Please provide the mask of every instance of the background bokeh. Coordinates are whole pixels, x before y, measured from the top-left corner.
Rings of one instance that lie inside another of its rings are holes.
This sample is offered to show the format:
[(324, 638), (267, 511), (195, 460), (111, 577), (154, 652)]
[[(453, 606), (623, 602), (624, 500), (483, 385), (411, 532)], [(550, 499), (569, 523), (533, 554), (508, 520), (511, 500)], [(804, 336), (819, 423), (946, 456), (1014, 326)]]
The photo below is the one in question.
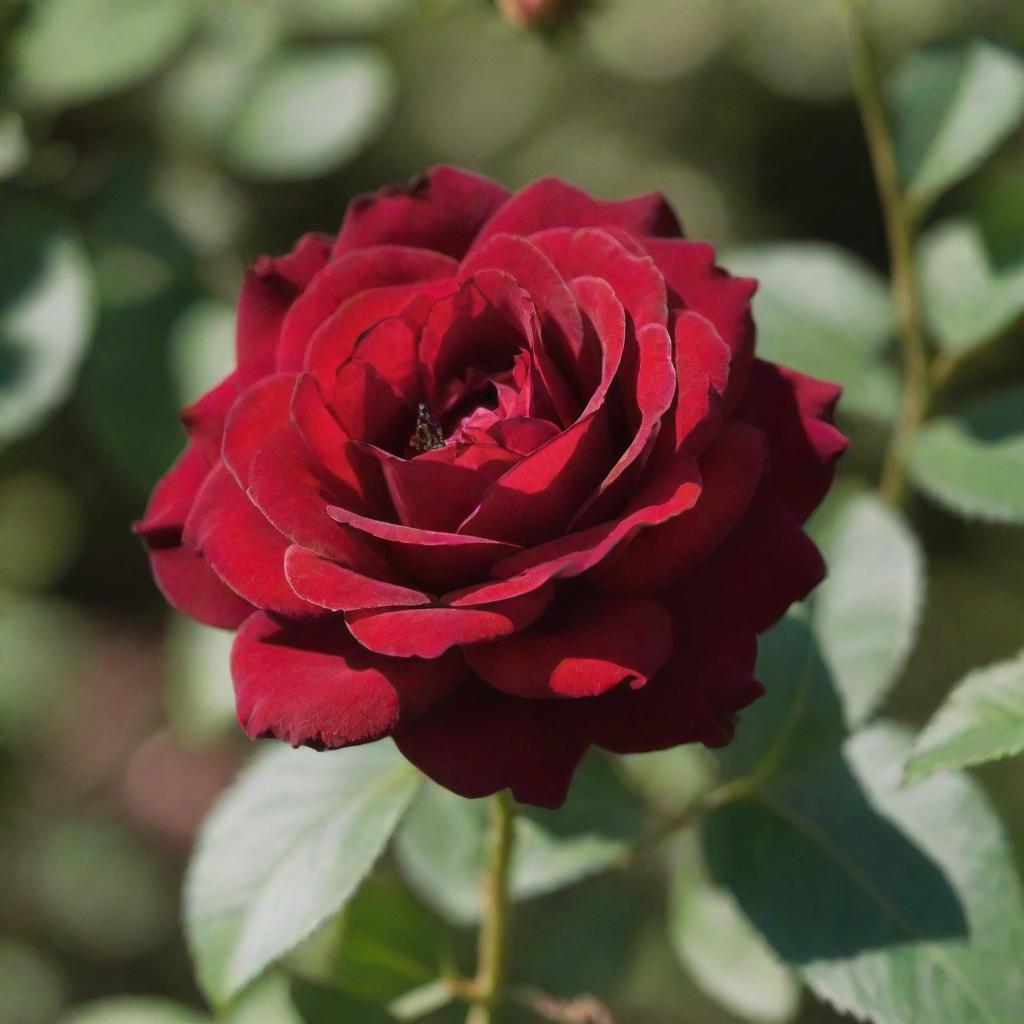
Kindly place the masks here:
[[(514, 28), (480, 0), (0, 0), (0, 1019), (9, 1024), (50, 1024), (74, 1004), (116, 993), (150, 994), (200, 1006), (178, 921), (180, 879), (198, 823), (251, 748), (234, 730), (226, 660), (230, 637), (170, 614), (151, 583), (142, 549), (127, 527), (183, 443), (176, 410), (222, 376), (232, 361), (233, 305), (244, 266), (262, 252), (283, 252), (302, 231), (335, 229), (352, 195), (409, 177), (436, 161), (462, 164), (515, 186), (554, 173), (606, 197), (660, 188), (677, 207), (689, 233), (751, 260), (763, 240), (821, 240), (841, 247), (885, 273), (884, 235), (845, 62), (843, 24), (833, 0), (604, 0), (554, 37)], [(520, 931), (519, 974), (566, 994), (595, 990), (627, 1024), (723, 1024), (736, 1019), (701, 992), (682, 963), (701, 953), (671, 942), (658, 857), (525, 906)], [(897, 718), (920, 724), (967, 669), (1013, 655), (1024, 639), (1024, 542), (1009, 527), (966, 527), (920, 499), (914, 510), (929, 556), (928, 606), (921, 640), (889, 709)], [(1024, 7), (1012, 0), (915, 0), (877, 5), (882, 38), (892, 61), (921, 44), (979, 37), (1024, 49)], [(977, 177), (948, 194), (940, 213), (974, 217), (997, 268), (1024, 258), (1024, 141), (1017, 135)], [(687, 798), (700, 763), (630, 759), (626, 779), (653, 817)], [(887, 401), (884, 384), (860, 389), (843, 423), (856, 441), (842, 471), (847, 484), (875, 475), (884, 432), (870, 412)], [(828, 1022), (839, 1018), (771, 973), (752, 985), (749, 1019)], [(1024, 820), (1020, 772), (1003, 767), (982, 772), (1021, 855)], [(971, 388), (973, 374), (1024, 382), (1024, 332), (965, 370), (952, 390)]]

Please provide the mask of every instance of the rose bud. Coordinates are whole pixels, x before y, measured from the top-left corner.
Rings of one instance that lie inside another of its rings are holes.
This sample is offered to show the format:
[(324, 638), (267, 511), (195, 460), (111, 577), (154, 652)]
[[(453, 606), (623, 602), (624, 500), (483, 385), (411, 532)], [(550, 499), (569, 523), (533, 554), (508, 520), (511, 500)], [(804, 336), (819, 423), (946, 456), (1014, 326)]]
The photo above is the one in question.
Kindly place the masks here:
[(839, 388), (757, 358), (749, 304), (756, 284), (718, 268), (710, 245), (684, 238), (677, 218), (659, 194), (604, 202), (554, 178), (537, 181), (513, 195), (491, 180), (443, 166), (410, 185), (354, 198), (337, 235), (306, 235), (288, 255), (260, 259), (245, 278), (238, 308), (236, 369), (183, 414), (189, 445), (155, 490), (137, 530), (147, 544), (156, 581), (171, 604), (202, 622), (238, 631), (231, 660), (239, 720), (249, 735), (332, 749), (391, 736), (406, 757), (439, 783), (469, 798), (507, 788), (521, 801), (555, 807), (564, 799), (577, 764), (591, 745), (622, 754), (696, 742), (718, 748), (733, 739), (737, 713), (763, 692), (754, 674), (757, 636), (823, 579), (823, 560), (801, 526), (825, 495), (846, 440), (831, 422)]
[(529, 26), (540, 23), (552, 21), (563, 4), (562, 0), (498, 0), (498, 5), (501, 11), (508, 20), (518, 25)]

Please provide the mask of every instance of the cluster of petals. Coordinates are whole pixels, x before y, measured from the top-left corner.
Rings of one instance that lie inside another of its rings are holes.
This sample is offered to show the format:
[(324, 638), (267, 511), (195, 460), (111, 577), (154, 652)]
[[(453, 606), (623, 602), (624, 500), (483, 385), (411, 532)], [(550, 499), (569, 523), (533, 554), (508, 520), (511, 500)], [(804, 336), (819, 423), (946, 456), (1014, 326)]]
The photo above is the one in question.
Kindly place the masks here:
[(662, 196), (602, 202), (554, 178), (537, 181), (517, 193), (455, 167), (438, 167), (411, 185), (353, 199), (337, 236), (306, 235), (287, 256), (261, 258), (246, 276), (238, 312), (236, 370), (183, 414), (188, 448), (156, 488), (140, 524), (156, 579), (171, 604), (204, 623), (237, 630), (231, 665), (240, 723), (250, 735), (333, 749), (391, 735), (405, 756), (442, 785), (471, 798), (509, 787), (521, 801), (556, 807), (588, 747), (631, 753), (696, 741), (719, 747), (732, 739), (737, 712), (762, 693), (754, 672), (757, 636), (821, 580), (825, 567), (802, 525), (826, 493), (845, 440), (831, 422), (838, 388), (755, 358), (750, 302), (756, 284), (718, 268), (710, 245), (686, 239)]

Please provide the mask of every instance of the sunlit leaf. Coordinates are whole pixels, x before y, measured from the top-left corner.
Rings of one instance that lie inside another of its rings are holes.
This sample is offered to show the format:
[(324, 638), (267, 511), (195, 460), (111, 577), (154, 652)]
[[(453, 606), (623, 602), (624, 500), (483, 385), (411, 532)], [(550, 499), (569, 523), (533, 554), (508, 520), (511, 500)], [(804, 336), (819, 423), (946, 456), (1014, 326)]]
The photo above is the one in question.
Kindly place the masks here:
[(26, 21), (13, 40), (11, 60), (15, 95), (26, 104), (53, 106), (82, 103), (132, 85), (153, 73), (180, 45), (191, 27), (198, 5), (189, 0), (35, 0)]
[(991, 266), (980, 234), (970, 222), (955, 221), (939, 225), (922, 240), (920, 258), (925, 307), (933, 333), (943, 349), (956, 353), (975, 347), (995, 338), (1024, 316), (1024, 264), (1005, 270), (996, 270)]
[(799, 1007), (799, 985), (792, 971), (785, 967), (737, 906), (732, 896), (725, 890), (713, 885), (689, 862), (681, 860), (674, 874), (670, 899), (670, 935), (674, 950), (689, 974), (704, 992), (740, 1018), (761, 1024), (772, 1024), (792, 1019)]
[(0, 444), (34, 427), (44, 415), (65, 398), (73, 383), (91, 331), (93, 312), (93, 289), (89, 267), (76, 239), (60, 222), (43, 211), (26, 205), (4, 211), (0, 221)]
[(958, 415), (941, 417), (926, 423), (912, 439), (909, 455), (909, 468), (913, 481), (927, 495), (961, 516), (995, 522), (1024, 523), (1024, 389), (1005, 391), (992, 399), (970, 407)]
[(985, 42), (975, 42), (965, 47), (913, 53), (896, 73), (892, 83), (892, 98), (896, 127), (897, 156), (903, 178), (911, 198), (924, 205), (971, 172), (1015, 129), (1024, 114), (1024, 62), (1016, 55)]
[(367, 47), (348, 46), (314, 51), (280, 52), (258, 69), (246, 92), (244, 107), (234, 116), (225, 141), (225, 152), (232, 165), (246, 174), (263, 179), (299, 179), (319, 176), (358, 154), (383, 128), (396, 89), (390, 66), (381, 54)]
[(1024, 651), (1014, 659), (971, 672), (955, 688), (916, 740), (906, 773), (908, 781), (916, 781), (935, 772), (962, 768), (995, 760), (1024, 751)]
[(387, 741), (330, 753), (276, 748), (259, 757), (222, 799), (204, 827), (186, 885), (186, 931), (202, 988), (213, 1002), (221, 1004), (304, 939), (346, 903), (375, 862), (420, 783), (418, 774)]
[(924, 593), (924, 578), (921, 552), (916, 538), (900, 514), (872, 495), (860, 495), (846, 502), (836, 514), (822, 547), (830, 571), (811, 602), (813, 627), (843, 704), (847, 724), (854, 728), (867, 720), (896, 680), (911, 651), (919, 623)]
[(881, 359), (894, 330), (890, 302), (885, 283), (878, 273), (848, 252), (823, 242), (797, 242), (744, 248), (723, 253), (722, 260), (731, 273), (753, 277), (761, 282), (752, 307), (758, 326), (758, 355), (819, 378), (844, 384), (843, 409), (876, 418), (889, 419), (896, 409), (898, 388), (895, 377)]
[[(516, 840), (512, 870), (512, 892), (522, 899), (561, 888), (620, 862), (641, 828), (636, 799), (626, 792), (603, 757), (591, 755), (577, 773), (567, 803), (556, 812), (524, 806), (516, 821)], [(478, 916), (482, 875), (486, 857), (489, 800), (468, 801), (432, 784), (424, 788), (399, 830), (396, 849), (402, 869), (418, 893), (437, 911), (457, 923), (471, 922)]]
[(942, 1020), (948, 1024), (974, 1024), (1015, 1019), (1024, 989), (1024, 905), (1005, 834), (980, 790), (963, 776), (938, 776), (909, 789), (902, 787), (902, 773), (910, 742), (896, 727), (879, 724), (854, 737), (843, 750), (822, 760), (796, 778), (777, 781), (759, 796), (718, 810), (708, 822), (706, 845), (714, 876), (728, 888), (780, 956), (797, 966), (815, 992), (852, 1016), (884, 1024)]

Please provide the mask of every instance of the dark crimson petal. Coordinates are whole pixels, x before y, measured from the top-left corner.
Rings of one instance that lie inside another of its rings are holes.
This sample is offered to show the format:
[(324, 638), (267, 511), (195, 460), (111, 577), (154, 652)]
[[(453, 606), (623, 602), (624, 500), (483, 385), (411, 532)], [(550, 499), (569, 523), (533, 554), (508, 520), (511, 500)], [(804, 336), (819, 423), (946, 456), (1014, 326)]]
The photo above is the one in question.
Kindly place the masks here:
[(365, 537), (338, 524), (328, 513), (328, 506), (339, 498), (330, 481), (306, 459), (295, 436), (283, 432), (267, 442), (253, 462), (248, 497), (283, 537), (369, 575), (386, 579), (387, 567), (376, 546)]
[(283, 321), (294, 300), (308, 285), (317, 272), (325, 266), (329, 253), (330, 240), (326, 236), (311, 234), (302, 237), (291, 253), (283, 257), (262, 257), (246, 276), (239, 301), (236, 336), (238, 374), (243, 387), (274, 370)]
[(721, 424), (725, 411), (725, 396), (728, 384), (731, 353), (712, 324), (698, 313), (683, 311), (677, 317), (674, 333), (678, 394), (673, 417), (673, 447), (683, 446), (695, 456), (699, 456), (712, 440)]
[(366, 457), (375, 459), (380, 466), (394, 507), (402, 524), (420, 529), (455, 532), (462, 521), (479, 503), (483, 492), (518, 460), (517, 456), (493, 444), (487, 446), (450, 444), (442, 448), (427, 451), (411, 459), (403, 459), (371, 446), (364, 446)]
[(350, 438), (387, 448), (404, 450), (415, 428), (418, 407), (413, 402), (397, 393), (388, 380), (370, 364), (354, 358), (344, 365), (337, 375), (331, 400), (331, 405), (344, 431)]
[[(573, 296), (565, 282), (543, 253), (524, 239), (505, 235), (496, 235), (466, 258), (460, 267), (460, 278), (465, 281), (485, 270), (497, 270), (509, 275), (517, 285), (528, 293), (534, 304), (546, 346), (534, 353), (535, 360), (549, 350), (558, 369), (571, 383), (578, 380), (583, 347), (583, 331), (581, 317)], [(570, 422), (580, 410), (558, 409), (565, 422)]]
[(347, 613), (346, 620), (355, 638), (370, 650), (397, 657), (437, 658), (452, 647), (485, 642), (508, 636), (531, 625), (544, 611), (553, 598), (554, 588), (549, 585), (520, 596), (481, 607), (431, 607), (356, 611)]
[(295, 387), (295, 376), (288, 374), (273, 374), (252, 385), (235, 401), (225, 423), (222, 455), (225, 463), (242, 487), (247, 487), (252, 460), (266, 442), (268, 435), (277, 431), (288, 422), (291, 403)]
[(234, 630), (252, 611), (252, 606), (237, 595), (215, 574), (196, 549), (182, 541), (184, 524), (198, 492), (210, 470), (210, 461), (197, 445), (191, 444), (155, 487), (144, 516), (133, 528), (147, 546), (152, 571), (158, 586), (171, 606), (206, 624)]
[(752, 369), (750, 383), (737, 415), (764, 431), (768, 438), (769, 458), (769, 479), (792, 514), (803, 523), (822, 500), (832, 483), (836, 461), (848, 445), (848, 440), (833, 424), (834, 408), (842, 390), (839, 386), (814, 379), (787, 368), (756, 359)]
[(611, 447), (607, 416), (599, 409), (554, 438), (520, 461), (495, 481), (484, 495), (475, 511), (464, 520), (459, 531), (529, 546), (562, 533), (579, 506), (600, 480), (611, 458)]
[(184, 540), (200, 552), (216, 573), (231, 589), (257, 607), (294, 617), (322, 614), (322, 610), (299, 598), (287, 583), (284, 573), (284, 553), (289, 543), (267, 520), (240, 488), (228, 469), (220, 462), (209, 474), (199, 492), (185, 525)]
[(242, 387), (237, 370), (181, 412), (180, 417), (189, 439), (200, 447), (211, 464), (220, 458), (225, 422), (230, 410), (237, 399)]
[(488, 179), (450, 166), (437, 166), (405, 187), (389, 187), (375, 193), (356, 196), (349, 204), (336, 245), (336, 252), (343, 253), (353, 249), (382, 244), (397, 244), (437, 250), (459, 259), (465, 253), (480, 229), (509, 195), (508, 189)]
[(689, 574), (679, 588), (690, 600), (718, 608), (721, 615), (742, 615), (759, 633), (773, 625), (793, 603), (806, 597), (824, 578), (826, 569), (819, 551), (796, 519), (769, 487), (763, 485), (740, 521), (715, 551)]
[(620, 366), (624, 352), (626, 328), (625, 311), (608, 282), (596, 277), (579, 277), (571, 282), (572, 290), (584, 318), (584, 356), (581, 366), (581, 377), (585, 391), (591, 395), (583, 412), (584, 416), (598, 408), (604, 401)]
[(429, 250), (390, 245), (384, 245), (350, 252), (339, 257), (325, 267), (313, 280), (305, 291), (291, 306), (281, 326), (281, 338), (277, 353), (277, 370), (296, 372), (306, 368), (306, 351), (314, 332), (350, 298), (368, 289), (430, 281), (452, 276), (457, 270), (457, 264), (448, 257)]
[(729, 389), (730, 404), (734, 404), (743, 389), (753, 356), (755, 331), (750, 312), (750, 302), (758, 283), (751, 279), (730, 276), (714, 263), (715, 253), (713, 248), (705, 243), (651, 238), (646, 240), (646, 244), (673, 294), (685, 307), (702, 315), (712, 323), (733, 354)]
[(297, 379), (290, 412), (292, 423), (314, 462), (325, 470), (336, 483), (338, 493), (342, 495), (346, 505), (365, 514), (383, 512), (387, 504), (387, 497), (374, 467), (367, 467), (363, 458), (324, 401), (316, 380), (310, 374), (303, 374)]
[(563, 227), (576, 228), (607, 225), (619, 227), (632, 234), (675, 237), (681, 234), (680, 224), (663, 196), (658, 193), (649, 193), (625, 200), (605, 201), (594, 199), (586, 193), (556, 178), (545, 178), (532, 183), (511, 197), (497, 212), (480, 233), (474, 246), (474, 250), (496, 234), (528, 235), (548, 228)]
[(529, 698), (594, 697), (627, 682), (633, 689), (645, 685), (672, 654), (672, 622), (668, 612), (654, 599), (601, 593), (577, 587), (560, 598), (531, 628), (502, 640), (466, 647), (464, 653), (469, 665), (485, 682), (510, 695)]
[(609, 589), (648, 592), (670, 587), (713, 551), (735, 525), (750, 503), (761, 482), (765, 464), (766, 448), (764, 434), (740, 422), (730, 422), (722, 431), (701, 462), (702, 492), (695, 506), (673, 519), (640, 532), (611, 559), (596, 569), (596, 579)]
[(507, 696), (475, 680), (468, 680), (418, 721), (397, 730), (394, 738), (400, 750), (413, 764), (439, 784), (466, 798), (481, 798), (508, 787), (520, 802), (554, 808), (563, 804), (574, 772), (589, 745), (575, 721), (574, 703), (534, 701)]
[(647, 483), (631, 502), (622, 518), (616, 521), (600, 524), (505, 558), (492, 567), (492, 574), (504, 578), (467, 587), (460, 591), (444, 595), (444, 601), (455, 606), (478, 605), (528, 592), (550, 580), (581, 575), (601, 563), (643, 528), (667, 521), (693, 507), (701, 492), (699, 469), (693, 459), (681, 451), (658, 476)]
[(237, 635), (231, 658), (239, 723), (253, 739), (272, 736), (297, 746), (306, 745), (319, 749), (339, 747), (379, 739), (400, 725), (414, 720), (455, 687), (466, 673), (458, 653), (431, 661), (386, 659), (365, 650), (355, 642), (340, 619), (298, 623), (278, 620), (261, 612), (250, 617)]
[(544, 444), (553, 439), (559, 432), (558, 427), (550, 421), (531, 417), (511, 417), (497, 422), (487, 430), (488, 436), (501, 447), (514, 454), (521, 456), (528, 455)]
[(430, 596), (392, 581), (366, 576), (319, 555), (315, 552), (294, 544), (285, 554), (285, 573), (290, 584), (299, 596), (330, 611), (348, 611), (369, 608), (385, 608), (431, 604)]
[(368, 364), (382, 377), (399, 397), (408, 402), (415, 402), (421, 395), (420, 373), (418, 360), (419, 330), (417, 326), (401, 318), (390, 318), (381, 321), (362, 335), (353, 350), (351, 360)]
[(677, 391), (671, 340), (666, 329), (660, 325), (651, 323), (641, 328), (635, 335), (634, 375), (626, 385), (640, 419), (630, 443), (592, 494), (581, 504), (571, 522), (570, 528), (577, 529), (607, 520), (619, 512), (632, 492), (656, 441), (662, 418), (669, 409)]
[(486, 576), (495, 563), (520, 550), (518, 545), (480, 537), (414, 528), (361, 516), (344, 507), (329, 507), (328, 514), (334, 519), (370, 536), (387, 542), (390, 563), (404, 576), (416, 581), (433, 593), (443, 593)]
[(752, 675), (756, 652), (756, 636), (751, 626), (738, 615), (709, 614), (696, 594), (696, 601), (688, 605), (675, 599), (672, 613), (675, 624), (674, 652), (670, 660), (650, 682), (640, 690), (621, 688), (579, 706), (580, 715), (587, 719), (589, 735), (596, 744), (619, 754), (662, 749), (689, 742), (700, 742), (716, 748), (731, 741), (735, 729), (734, 714), (763, 694), (763, 687)]
[(307, 344), (304, 362), (305, 369), (314, 376), (325, 391), (330, 390), (341, 365), (350, 358), (357, 343), (364, 333), (385, 319), (400, 317), (410, 323), (420, 323), (426, 316), (434, 301), (454, 292), (457, 287), (453, 281), (444, 280), (426, 284), (420, 283), (368, 289), (349, 298), (314, 331)]

